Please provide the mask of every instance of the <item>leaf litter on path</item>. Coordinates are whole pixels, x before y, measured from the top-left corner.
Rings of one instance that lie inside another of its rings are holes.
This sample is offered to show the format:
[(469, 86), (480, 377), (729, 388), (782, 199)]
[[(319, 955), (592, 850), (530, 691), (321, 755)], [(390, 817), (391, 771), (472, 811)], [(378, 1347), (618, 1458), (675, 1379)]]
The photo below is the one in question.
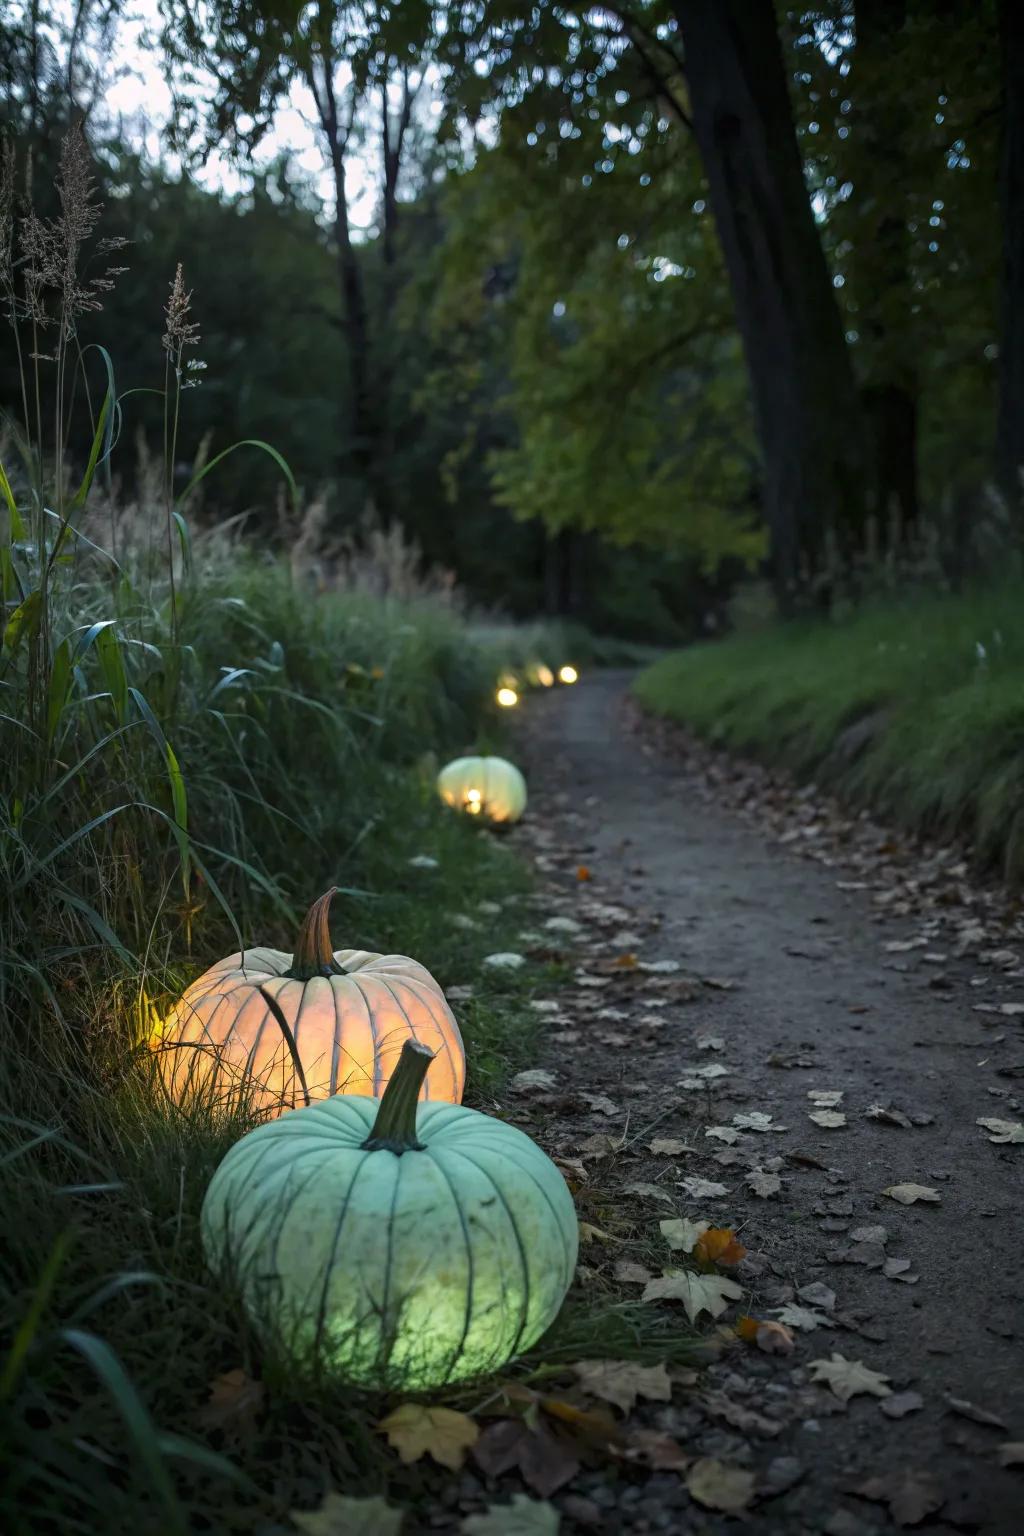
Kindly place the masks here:
[(852, 1361), (834, 1352), (829, 1360), (821, 1359), (810, 1362), (809, 1368), (814, 1381), (827, 1385), (836, 1397), (846, 1403), (855, 1395), (867, 1394), (883, 1397), (891, 1396), (890, 1378), (872, 1370), (859, 1361)]
[(456, 1472), (463, 1465), (467, 1451), (478, 1439), (480, 1429), (468, 1415), (450, 1409), (422, 1404), (402, 1404), (377, 1423), (376, 1429), (385, 1435), (404, 1463), (412, 1463), (428, 1455), (440, 1464)]
[(643, 1291), (642, 1301), (675, 1300), (681, 1301), (691, 1324), (705, 1311), (714, 1318), (721, 1316), (733, 1301), (740, 1299), (743, 1294), (742, 1288), (734, 1281), (725, 1277), (713, 1275), (702, 1275), (680, 1270), (674, 1271), (668, 1270), (660, 1277), (649, 1282)]
[(521, 1494), (514, 1494), (510, 1503), (490, 1506), (485, 1513), (466, 1516), (459, 1525), (462, 1536), (558, 1536), (561, 1522), (559, 1511), (546, 1500), (538, 1501)]

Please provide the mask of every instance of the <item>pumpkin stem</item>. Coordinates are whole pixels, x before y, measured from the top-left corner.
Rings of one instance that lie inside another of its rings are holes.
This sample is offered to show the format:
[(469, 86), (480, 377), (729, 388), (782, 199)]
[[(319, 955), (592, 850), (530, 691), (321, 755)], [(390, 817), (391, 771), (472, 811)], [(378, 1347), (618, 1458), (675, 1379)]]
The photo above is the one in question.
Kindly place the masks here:
[(285, 973), (289, 978), (305, 982), (317, 977), (327, 977), (344, 973), (334, 960), (332, 943), (328, 922), (329, 905), (338, 887), (332, 887), (312, 904), (301, 925), (294, 949), (291, 968)]
[(416, 1134), (416, 1114), (420, 1090), (434, 1055), (424, 1044), (406, 1039), (398, 1063), (383, 1094), (378, 1112), (369, 1136), (362, 1145), (365, 1150), (387, 1150), (399, 1155), (406, 1151), (424, 1149)]

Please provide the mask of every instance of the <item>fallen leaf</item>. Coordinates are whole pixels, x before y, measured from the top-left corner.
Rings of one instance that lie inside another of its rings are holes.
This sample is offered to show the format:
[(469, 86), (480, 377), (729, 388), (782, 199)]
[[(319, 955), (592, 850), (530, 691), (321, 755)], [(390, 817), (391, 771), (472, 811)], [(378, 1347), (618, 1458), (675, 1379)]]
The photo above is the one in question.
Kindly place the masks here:
[(696, 1047), (700, 1050), (707, 1050), (720, 1051), (724, 1049), (725, 1045), (725, 1041), (723, 1037), (711, 1035), (698, 1035), (695, 1040)]
[(861, 1362), (848, 1360), (840, 1354), (833, 1353), (830, 1360), (822, 1359), (810, 1362), (809, 1368), (814, 1381), (827, 1384), (835, 1396), (846, 1403), (854, 1396), (864, 1394), (886, 1397), (891, 1395), (891, 1389), (888, 1384), (889, 1378), (873, 1371)]
[(674, 974), (682, 969), (681, 962), (674, 960), (667, 959), (639, 963), (639, 968), (643, 971), (650, 974)]
[(568, 1444), (554, 1434), (541, 1418), (532, 1423), (522, 1418), (500, 1420), (490, 1425), (481, 1433), (472, 1450), (473, 1460), (489, 1478), (497, 1478), (514, 1468), (518, 1468), (525, 1484), (545, 1499), (572, 1479), (579, 1470), (580, 1461)]
[(794, 1337), (791, 1331), (781, 1322), (770, 1320), (758, 1322), (755, 1337), (755, 1343), (760, 1350), (767, 1354), (790, 1354), (794, 1347)]
[(592, 1112), (600, 1113), (613, 1117), (622, 1113), (621, 1108), (606, 1095), (581, 1092), (580, 1096), (588, 1105)]
[(659, 1223), (660, 1231), (671, 1249), (689, 1254), (709, 1227), (709, 1223), (704, 1221), (695, 1223), (686, 1218), (662, 1219)]
[(946, 1500), (934, 1480), (927, 1474), (912, 1468), (904, 1467), (899, 1470), (874, 1478), (851, 1490), (857, 1496), (886, 1505), (894, 1522), (902, 1527), (919, 1524), (927, 1516), (941, 1508)]
[(845, 1092), (838, 1090), (807, 1090), (807, 1096), (819, 1109), (836, 1108), (842, 1101)]
[(558, 1536), (560, 1528), (560, 1516), (558, 1510), (548, 1502), (534, 1500), (522, 1494), (514, 1494), (510, 1504), (490, 1506), (485, 1513), (467, 1516), (463, 1519), (460, 1528), (462, 1536)]
[(757, 1196), (761, 1198), (768, 1198), (779, 1193), (781, 1189), (781, 1179), (777, 1174), (765, 1172), (764, 1168), (756, 1167), (750, 1171), (745, 1180), (746, 1185)]
[(263, 1405), (265, 1390), (263, 1384), (250, 1378), (243, 1369), (237, 1368), (216, 1377), (211, 1383), (208, 1402), (199, 1410), (198, 1419), (204, 1429), (243, 1433), (251, 1432)]
[(694, 1199), (705, 1198), (718, 1198), (729, 1194), (728, 1188), (722, 1184), (699, 1177), (689, 1177), (679, 1181), (680, 1186)]
[(773, 1116), (764, 1112), (752, 1111), (736, 1113), (732, 1118), (732, 1125), (740, 1129), (758, 1132), (784, 1131), (785, 1127), (779, 1126), (773, 1123)]
[(686, 1485), (691, 1497), (703, 1507), (730, 1514), (741, 1514), (748, 1506), (754, 1494), (755, 1478), (753, 1474), (737, 1467), (732, 1467), (711, 1458), (702, 1458), (692, 1464), (686, 1474)]
[(467, 1450), (478, 1440), (479, 1431), (472, 1419), (466, 1414), (445, 1408), (410, 1403), (401, 1405), (376, 1424), (377, 1430), (385, 1434), (392, 1448), (396, 1449), (403, 1463), (412, 1463), (427, 1455), (440, 1464), (454, 1471), (462, 1467)]
[(912, 1123), (908, 1116), (902, 1112), (879, 1104), (872, 1104), (865, 1112), (866, 1118), (908, 1129), (912, 1127)]
[(621, 1455), (628, 1461), (641, 1464), (654, 1470), (683, 1472), (691, 1463), (692, 1459), (669, 1434), (657, 1430), (635, 1429), (630, 1432), (628, 1442), (616, 1453)]
[(744, 1405), (736, 1402), (723, 1391), (709, 1390), (701, 1394), (700, 1403), (705, 1412), (728, 1423), (743, 1433), (760, 1435), (765, 1438), (773, 1438), (784, 1428), (780, 1421), (771, 1419)]
[(579, 1360), (572, 1367), (583, 1389), (591, 1394), (615, 1405), (627, 1413), (633, 1408), (638, 1398), (661, 1402), (670, 1402), (672, 1386), (664, 1364), (646, 1367), (633, 1362), (602, 1360)]
[(882, 1413), (893, 1419), (901, 1419), (910, 1413), (920, 1410), (923, 1406), (924, 1400), (921, 1394), (914, 1391), (905, 1391), (900, 1393), (894, 1394), (880, 1402), (879, 1406)]
[(636, 969), (638, 965), (638, 958), (635, 953), (631, 952), (620, 955), (612, 961), (613, 967), (617, 969)]
[(592, 1224), (580, 1221), (579, 1226), (579, 1239), (582, 1244), (588, 1244), (592, 1242), (611, 1243), (618, 1243), (622, 1241)]
[(979, 1424), (1004, 1430), (1008, 1429), (1005, 1421), (997, 1415), (985, 1409), (979, 1408), (967, 1400), (948, 1395), (944, 1399), (946, 1406), (952, 1411)]
[(289, 1516), (292, 1523), (307, 1536), (398, 1536), (404, 1516), (402, 1510), (391, 1508), (383, 1497), (351, 1498), (332, 1491), (327, 1493), (318, 1509), (311, 1511), (290, 1511)]
[(819, 1111), (809, 1112), (808, 1117), (811, 1121), (824, 1128), (839, 1128), (847, 1125), (847, 1118), (844, 1112), (824, 1109)]
[(711, 989), (727, 991), (734, 990), (740, 984), (734, 980), (730, 979), (719, 978), (711, 976), (706, 976), (701, 978), (703, 985)]
[(695, 1150), (682, 1141), (674, 1138), (656, 1138), (649, 1145), (650, 1152), (655, 1155), (676, 1156), (691, 1152)]
[(919, 1201), (927, 1203), (941, 1203), (941, 1198), (936, 1190), (913, 1183), (905, 1183), (888, 1187), (881, 1192), (885, 1195), (901, 1204), (908, 1205)]
[(824, 1313), (792, 1303), (776, 1310), (779, 1320), (788, 1327), (804, 1331), (813, 1331), (820, 1327), (832, 1328), (836, 1324)]
[(799, 1288), (797, 1292), (800, 1299), (827, 1312), (834, 1310), (836, 1302), (836, 1293), (822, 1282), (817, 1281)]
[(643, 1301), (663, 1300), (680, 1300), (688, 1318), (692, 1323), (705, 1310), (713, 1317), (722, 1316), (732, 1301), (742, 1298), (742, 1289), (733, 1281), (723, 1276), (695, 1274), (687, 1271), (666, 1271), (662, 1276), (649, 1282), (642, 1296)]
[(700, 1263), (713, 1263), (730, 1266), (740, 1263), (747, 1253), (747, 1249), (737, 1240), (735, 1233), (731, 1228), (706, 1227), (697, 1239), (692, 1250), (694, 1258)]
[(992, 1132), (988, 1140), (995, 1144), (1024, 1144), (1024, 1123), (989, 1117), (983, 1117), (976, 1120), (976, 1124)]
[(546, 1069), (536, 1068), (522, 1071), (514, 1075), (509, 1084), (509, 1091), (516, 1093), (524, 1093), (536, 1090), (551, 1090), (557, 1088), (557, 1078), (555, 1073)]
[(627, 1184), (623, 1186), (623, 1193), (631, 1193), (660, 1201), (664, 1203), (675, 1204), (674, 1198), (671, 1193), (660, 1186), (652, 1183), (640, 1181)]
[(711, 1126), (705, 1128), (705, 1137), (721, 1140), (727, 1144), (733, 1144), (741, 1139), (741, 1132), (733, 1127), (725, 1126)]
[(582, 882), (590, 881), (592, 877), (589, 868), (584, 865), (579, 865), (576, 870), (576, 877), (577, 881)]
[(497, 952), (484, 957), (482, 963), (486, 966), (493, 969), (505, 969), (512, 970), (521, 968), (526, 964), (525, 957), (515, 952)]
[(1005, 1442), (998, 1446), (996, 1453), (998, 1464), (1002, 1467), (1007, 1468), (1017, 1466), (1024, 1466), (1024, 1441), (1017, 1442)]
[(646, 1284), (652, 1277), (651, 1272), (644, 1266), (629, 1260), (620, 1260), (614, 1267), (613, 1274), (615, 1279), (621, 1283), (634, 1284)]
[(610, 1155), (621, 1150), (624, 1143), (622, 1137), (614, 1137), (607, 1133), (602, 1132), (593, 1134), (577, 1144), (577, 1151), (587, 1158), (598, 1158)]

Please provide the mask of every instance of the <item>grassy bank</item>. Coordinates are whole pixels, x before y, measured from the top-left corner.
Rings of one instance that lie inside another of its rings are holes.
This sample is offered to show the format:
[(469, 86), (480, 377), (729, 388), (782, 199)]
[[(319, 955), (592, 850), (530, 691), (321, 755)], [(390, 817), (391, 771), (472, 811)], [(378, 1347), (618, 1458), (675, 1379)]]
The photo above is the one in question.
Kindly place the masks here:
[(668, 655), (639, 676), (635, 693), (647, 709), (690, 725), (711, 740), (785, 766), (830, 785), (857, 804), (869, 804), (916, 831), (965, 837), (982, 860), (1019, 882), (1024, 876), (1024, 593), (1017, 585), (958, 596), (937, 596), (872, 607), (840, 622), (779, 627)]

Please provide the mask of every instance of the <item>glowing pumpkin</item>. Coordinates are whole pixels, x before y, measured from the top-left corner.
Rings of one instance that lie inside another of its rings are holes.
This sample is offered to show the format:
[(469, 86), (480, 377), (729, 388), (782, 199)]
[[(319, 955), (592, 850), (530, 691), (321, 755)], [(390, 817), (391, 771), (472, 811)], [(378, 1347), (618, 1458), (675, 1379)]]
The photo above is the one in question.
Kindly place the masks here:
[(293, 954), (262, 947), (235, 954), (216, 964), (189, 987), (154, 1039), (161, 1078), (174, 1101), (197, 1100), (221, 1107), (244, 1098), (257, 1110), (277, 1115), (298, 1105), (340, 1094), (381, 1094), (408, 1039), (421, 1040), (437, 1054), (422, 1090), (424, 1099), (459, 1103), (464, 1088), (465, 1058), (460, 1032), (440, 986), (422, 965), (406, 957), (332, 948), (327, 919), (333, 888), (312, 905), (302, 925)]
[(425, 1389), (495, 1371), (533, 1344), (553, 1322), (571, 1282), (577, 1257), (578, 1229), (574, 1205), (562, 1175), (540, 1148), (520, 1130), (463, 1106), (417, 1104), (417, 1092), (432, 1059), (424, 1046), (408, 1041), (382, 1101), (358, 1097), (332, 1098), (256, 1128), (229, 1151), (210, 1182), (201, 1213), (202, 1240), (209, 1265), (223, 1279), (238, 1285), (253, 1323), (300, 1367), (373, 1388)]
[(499, 757), (462, 757), (448, 764), (438, 776), (438, 790), (445, 803), (471, 815), (476, 815), (493, 824), (516, 822), (525, 810), (527, 796), (526, 784), (522, 773), (512, 764)]

